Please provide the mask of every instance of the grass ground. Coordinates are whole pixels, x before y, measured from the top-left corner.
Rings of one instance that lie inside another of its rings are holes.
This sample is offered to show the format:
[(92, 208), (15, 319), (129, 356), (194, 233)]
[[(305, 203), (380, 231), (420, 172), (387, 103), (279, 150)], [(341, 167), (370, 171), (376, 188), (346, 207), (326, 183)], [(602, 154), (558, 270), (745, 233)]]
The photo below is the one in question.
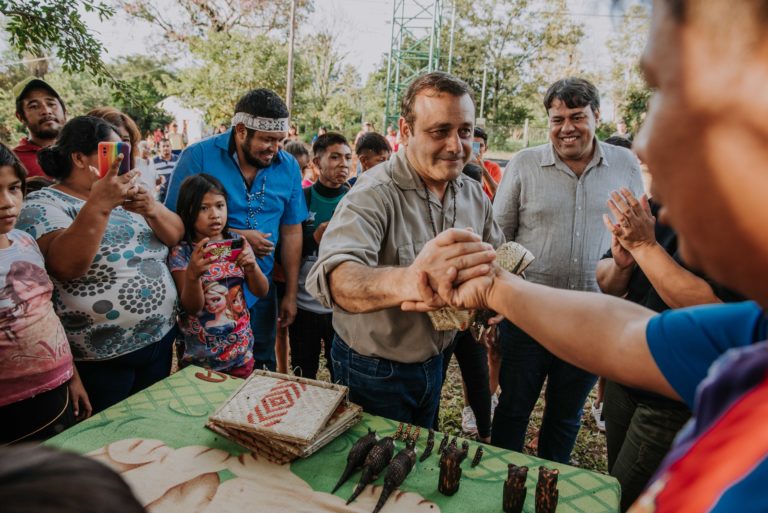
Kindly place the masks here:
[[(605, 437), (603, 433), (599, 432), (591, 415), (588, 401), (582, 421), (582, 424), (572, 456), (571, 465), (602, 473), (607, 473)], [(443, 387), (440, 410), (440, 430), (451, 435), (461, 435), (461, 413), (464, 406), (462, 395), (461, 375), (455, 359), (450, 364), (446, 381)], [(526, 439), (526, 445), (531, 442), (541, 422), (543, 411), (543, 395), (538, 401), (531, 418)], [(590, 395), (589, 402), (596, 397), (596, 388)], [(531, 452), (527, 448), (525, 452)]]

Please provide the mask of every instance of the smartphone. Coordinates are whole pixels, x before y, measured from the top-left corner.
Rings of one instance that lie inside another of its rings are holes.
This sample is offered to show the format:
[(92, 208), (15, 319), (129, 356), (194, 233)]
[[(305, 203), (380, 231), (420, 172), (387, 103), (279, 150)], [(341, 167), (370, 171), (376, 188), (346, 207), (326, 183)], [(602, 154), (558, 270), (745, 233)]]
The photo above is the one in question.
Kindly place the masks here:
[(117, 158), (122, 153), (123, 159), (120, 164), (118, 175), (122, 175), (130, 171), (131, 159), (130, 161), (131, 147), (129, 143), (121, 142), (100, 142), (98, 145), (98, 169), (99, 175), (102, 179), (106, 175)]
[(225, 261), (234, 262), (242, 251), (244, 247), (244, 239), (240, 239), (230, 239), (219, 241), (212, 241), (207, 243), (205, 247), (206, 251), (204, 255), (206, 259), (215, 255), (219, 261)]
[(473, 141), (472, 146), (472, 150), (473, 158), (476, 158), (480, 156), (481, 143), (476, 141)]

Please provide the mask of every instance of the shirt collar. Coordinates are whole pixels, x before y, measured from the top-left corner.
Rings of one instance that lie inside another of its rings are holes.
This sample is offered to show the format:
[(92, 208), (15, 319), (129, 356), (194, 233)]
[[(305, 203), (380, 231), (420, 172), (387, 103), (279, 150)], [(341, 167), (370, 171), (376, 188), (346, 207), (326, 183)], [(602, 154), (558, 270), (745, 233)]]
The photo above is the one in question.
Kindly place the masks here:
[[(402, 190), (423, 190), (425, 186), (417, 173), (412, 167), (408, 161), (404, 148), (397, 152), (389, 162), (392, 170), (391, 174), (394, 183)], [(460, 174), (458, 178), (454, 181), (459, 187), (463, 187), (464, 183), (464, 175)]]
[[(566, 167), (567, 167), (557, 154), (553, 144), (549, 141), (547, 150), (542, 153), (540, 164), (542, 167), (549, 166), (555, 166), (559, 163)], [(592, 158), (586, 169), (600, 165), (610, 165), (600, 142), (595, 137), (593, 140), (595, 150)]]

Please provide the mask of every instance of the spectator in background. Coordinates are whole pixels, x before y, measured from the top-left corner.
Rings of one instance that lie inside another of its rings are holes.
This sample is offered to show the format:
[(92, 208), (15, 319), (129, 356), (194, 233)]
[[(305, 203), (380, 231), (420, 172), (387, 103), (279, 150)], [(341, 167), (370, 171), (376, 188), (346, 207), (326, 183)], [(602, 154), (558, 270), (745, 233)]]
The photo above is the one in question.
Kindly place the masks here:
[(479, 152), (475, 155), (475, 159), (482, 165), (484, 170), (482, 184), (485, 192), (492, 201), (494, 199), (498, 185), (502, 178), (502, 171), (499, 165), (490, 160), (485, 160), (484, 156), (487, 151), (488, 147), (487, 143), (488, 137), (487, 133), (480, 127), (475, 126), (474, 131), (473, 143), (479, 144)]
[(313, 144), (318, 137), (327, 133), (327, 128), (323, 126), (321, 126), (318, 130), (317, 134), (314, 136), (313, 137), (312, 142)]
[[(555, 82), (547, 91), (543, 103), (549, 117), (550, 143), (521, 151), (508, 164), (494, 202), (494, 217), (502, 228), (507, 239), (520, 243), (536, 255), (536, 259), (526, 271), (526, 278), (532, 282), (566, 289), (596, 291), (595, 268), (600, 256), (610, 247), (610, 238), (604, 229), (601, 215), (610, 191), (627, 186), (638, 196), (642, 193), (641, 174), (637, 159), (630, 151), (597, 141), (595, 131), (599, 118), (600, 95), (593, 84), (580, 78), (570, 78)], [(579, 429), (584, 401), (597, 380), (595, 376), (557, 358), (524, 331), (505, 320), (499, 329), (502, 358), (500, 378), (501, 394), (493, 421), (492, 444), (522, 453), (529, 417), (547, 379), (546, 402), (538, 446), (538, 455), (543, 458), (567, 464)]]
[(310, 155), (306, 145), (299, 141), (290, 141), (284, 146), (285, 151), (293, 156), (297, 160), (302, 177), (302, 187), (304, 188), (312, 185), (316, 179), (313, 167), (310, 167)]
[[(360, 137), (356, 145), (355, 150), (361, 174), (381, 163), (386, 162), (390, 158), (392, 151), (388, 141), (384, 136), (375, 132), (369, 132)], [(349, 186), (354, 185), (361, 175), (357, 175), (349, 179)]]
[(280, 258), (286, 277), (286, 292), (278, 308), (274, 286), (265, 297), (258, 300), (251, 294), (246, 295), (255, 339), (254, 348), (255, 368), (276, 369), (275, 343), (276, 337), (276, 324), (286, 327), (292, 323), (296, 314), (296, 298), (302, 239), (302, 222), (306, 219), (307, 211), (301, 188), (301, 177), (296, 160), (279, 147), (289, 130), (289, 111), (282, 99), (273, 91), (266, 89), (254, 89), (243, 95), (235, 106), (231, 128), (228, 132), (199, 141), (189, 146), (182, 155), (172, 176), (165, 203), (175, 210), (180, 185), (187, 176), (204, 172), (217, 178), (223, 185), (228, 195), (228, 220), (230, 228), (247, 239), (257, 256), (260, 267), (271, 283), (277, 242), (283, 243)]
[(53, 144), (66, 120), (66, 108), (63, 101), (56, 91), (44, 80), (33, 77), (28, 77), (14, 86), (13, 91), (16, 106), (15, 114), (18, 120), (23, 123), (28, 132), (28, 136), (21, 139), (19, 143), (13, 150), (25, 167), (29, 176), (45, 176), (37, 161), (37, 151)]
[(100, 411), (169, 375), (173, 342), (175, 338), (176, 289), (166, 263), (168, 247), (177, 244), (184, 232), (181, 220), (135, 183), (139, 173), (134, 170), (118, 177), (119, 157), (104, 178), (98, 177), (98, 144), (103, 141), (120, 142), (116, 128), (98, 117), (82, 116), (74, 118), (63, 127), (55, 144), (38, 152), (38, 160), (46, 174), (57, 179), (59, 183), (28, 195), (20, 216), (19, 227), (35, 238), (45, 258), (47, 270), (54, 280), (57, 300), (54, 306), (65, 330), (83, 383), (89, 395), (94, 412)]
[(180, 155), (182, 151), (186, 146), (187, 143), (185, 133), (178, 133), (178, 125), (175, 120), (169, 125), (169, 129), (166, 138), (170, 141), (172, 153), (176, 155)]
[(299, 139), (298, 130), (296, 126), (297, 125), (292, 124), (289, 129), (289, 130), (288, 134), (284, 142), (284, 144), (286, 144), (291, 141), (298, 141)]
[(87, 115), (103, 119), (115, 127), (122, 141), (131, 144), (131, 169), (137, 169), (140, 173), (139, 181), (143, 184), (144, 188), (154, 197), (156, 193), (156, 170), (149, 160), (141, 158), (139, 144), (141, 141), (141, 135), (137, 125), (132, 118), (117, 109), (109, 107), (101, 107), (90, 111)]
[(335, 333), (332, 323), (332, 309), (323, 306), (306, 291), (306, 278), (317, 259), (320, 242), (338, 204), (350, 188), (347, 182), (350, 172), (352, 153), (347, 141), (341, 134), (331, 132), (319, 137), (313, 145), (313, 160), (319, 171), (318, 179), (311, 187), (303, 189), (309, 215), (303, 226), (302, 260), (299, 277), (299, 288), (297, 298), (297, 314), (295, 322), (290, 326), (291, 366), (296, 374), (314, 379), (317, 374), (321, 350), (323, 346), (328, 367), (333, 381), (333, 369), (331, 363), (331, 347)]
[(397, 131), (394, 127), (390, 125), (387, 129), (386, 139), (390, 147), (392, 152), (397, 152), (399, 146), (398, 135)]
[(179, 156), (172, 153), (171, 142), (167, 139), (162, 139), (159, 146), (160, 152), (158, 156), (154, 157), (153, 161), (159, 184), (158, 201), (164, 202), (167, 191), (168, 183), (179, 159)]
[(354, 143), (355, 147), (356, 147), (360, 137), (366, 133), (374, 132), (375, 130), (373, 123), (369, 122), (365, 121), (367, 122), (364, 122), (362, 127), (360, 131), (356, 134)]

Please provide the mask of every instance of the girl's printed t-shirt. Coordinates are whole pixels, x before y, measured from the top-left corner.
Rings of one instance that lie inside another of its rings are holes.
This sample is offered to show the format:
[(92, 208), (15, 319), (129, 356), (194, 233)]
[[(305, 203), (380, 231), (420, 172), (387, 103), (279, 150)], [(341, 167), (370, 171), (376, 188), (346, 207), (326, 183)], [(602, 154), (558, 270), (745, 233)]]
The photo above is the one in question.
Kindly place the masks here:
[[(215, 263), (201, 276), (205, 302), (203, 309), (199, 312), (181, 312), (179, 326), (185, 337), (185, 351), (182, 359), (183, 363), (197, 365), (219, 371), (225, 371), (246, 365), (252, 360), (253, 336), (250, 324), (250, 318), (244, 295), (245, 277), (242, 269), (232, 262), (220, 261)], [(169, 259), (170, 272), (187, 270), (195, 245), (181, 243), (172, 250)]]
[[(54, 307), (67, 334), (75, 360), (96, 361), (109, 359), (138, 350), (162, 339), (175, 325), (177, 294), (174, 282), (166, 265), (168, 249), (156, 236), (142, 216), (118, 207), (112, 210), (100, 246), (87, 273), (82, 277), (64, 282), (51, 278), (55, 286)], [(53, 188), (46, 188), (28, 195), (16, 226), (38, 239), (48, 233), (68, 228), (86, 202)], [(51, 254), (49, 258), (55, 259), (57, 255)]]
[(56, 315), (51, 300), (53, 285), (45, 269), (44, 259), (34, 239), (23, 231), (13, 230), (7, 234), (12, 246), (0, 250), (0, 369), (0, 406), (8, 405), (56, 388), (68, 381), (72, 376), (73, 371), (72, 356), (63, 327)]

